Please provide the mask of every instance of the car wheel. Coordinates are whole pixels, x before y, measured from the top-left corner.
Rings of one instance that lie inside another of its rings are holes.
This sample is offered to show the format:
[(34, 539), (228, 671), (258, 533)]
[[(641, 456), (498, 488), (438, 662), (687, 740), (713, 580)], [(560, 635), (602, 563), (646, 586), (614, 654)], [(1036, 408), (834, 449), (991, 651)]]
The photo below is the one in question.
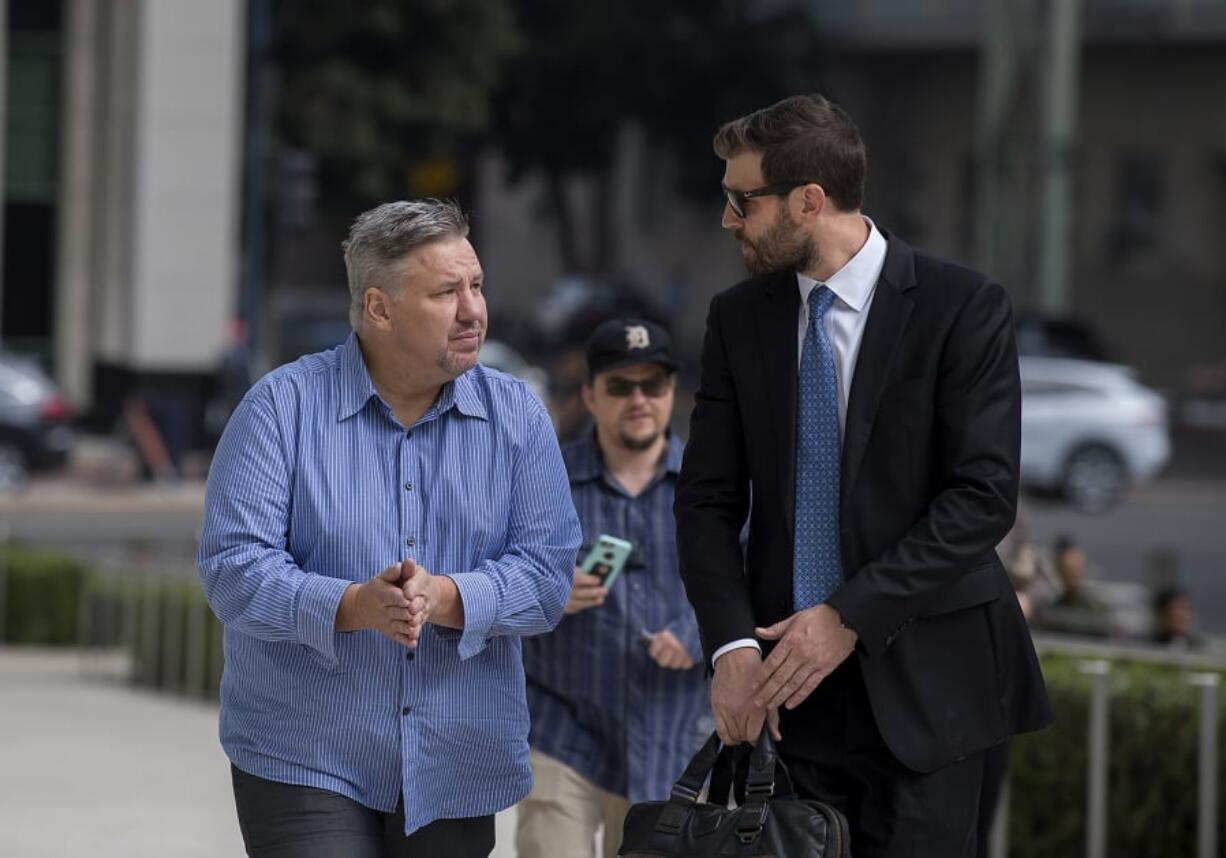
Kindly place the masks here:
[(1118, 453), (1106, 446), (1094, 444), (1079, 447), (1071, 454), (1066, 463), (1062, 483), (1062, 493), (1074, 506), (1083, 511), (1096, 513), (1107, 511), (1119, 503), (1127, 486), (1128, 476), (1126, 465)]
[(0, 492), (17, 490), (25, 486), (29, 480), (29, 472), (24, 453), (19, 446), (6, 442), (0, 442)]

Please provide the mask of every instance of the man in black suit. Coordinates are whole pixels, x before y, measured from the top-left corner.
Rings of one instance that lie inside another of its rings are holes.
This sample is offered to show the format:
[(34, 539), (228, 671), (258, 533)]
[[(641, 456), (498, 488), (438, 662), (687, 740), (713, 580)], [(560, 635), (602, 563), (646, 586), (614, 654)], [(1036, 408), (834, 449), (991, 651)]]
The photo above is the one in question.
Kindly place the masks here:
[[(1018, 484), (1020, 385), (1009, 298), (1001, 286), (977, 272), (913, 249), (860, 214), (867, 159), (858, 131), (846, 113), (819, 95), (792, 97), (723, 126), (714, 140), (715, 151), (725, 162), (723, 227), (733, 231), (752, 276), (711, 301), (702, 356), (702, 375), (675, 501), (681, 569), (713, 670), (711, 697), (718, 731), (726, 744), (754, 740), (768, 723), (801, 794), (832, 802), (850, 816), (856, 858), (919, 856), (950, 858), (986, 854), (984, 845), (1010, 736), (1048, 725), (1051, 715), (1032, 642), (995, 549), (1014, 522)], [(739, 537), (747, 518), (750, 535), (744, 552)]]

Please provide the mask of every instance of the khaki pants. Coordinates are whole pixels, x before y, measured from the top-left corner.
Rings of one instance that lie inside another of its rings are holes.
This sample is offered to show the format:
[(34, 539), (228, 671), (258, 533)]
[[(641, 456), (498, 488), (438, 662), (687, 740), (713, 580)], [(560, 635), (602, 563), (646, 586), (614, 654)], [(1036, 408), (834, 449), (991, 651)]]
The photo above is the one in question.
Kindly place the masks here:
[[(530, 754), (534, 777), (533, 790), (517, 807), (518, 822), (516, 845), (518, 858), (581, 858), (601, 854), (606, 858), (614, 858), (620, 845), (623, 824), (629, 805), (627, 799), (602, 790), (570, 767), (553, 758), (533, 750)], [(598, 853), (595, 847), (596, 832), (603, 822), (603, 853)]]

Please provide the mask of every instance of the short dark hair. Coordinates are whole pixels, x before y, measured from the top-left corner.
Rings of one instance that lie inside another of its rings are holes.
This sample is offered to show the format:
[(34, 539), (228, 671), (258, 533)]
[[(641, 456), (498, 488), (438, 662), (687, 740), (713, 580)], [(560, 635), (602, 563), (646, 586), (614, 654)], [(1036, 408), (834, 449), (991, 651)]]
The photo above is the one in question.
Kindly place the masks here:
[(1070, 534), (1060, 534), (1055, 539), (1053, 545), (1053, 554), (1057, 559), (1069, 551), (1080, 548), (1077, 542)]
[(1153, 597), (1153, 608), (1156, 612), (1160, 612), (1166, 609), (1169, 605), (1178, 600), (1190, 598), (1189, 593), (1184, 589), (1177, 585), (1171, 585), (1158, 590)]
[(724, 124), (715, 135), (712, 146), (718, 156), (726, 160), (745, 151), (762, 153), (762, 175), (767, 184), (803, 180), (818, 183), (841, 211), (857, 210), (862, 206), (867, 168), (866, 150), (856, 125), (844, 110), (820, 94), (793, 96)]

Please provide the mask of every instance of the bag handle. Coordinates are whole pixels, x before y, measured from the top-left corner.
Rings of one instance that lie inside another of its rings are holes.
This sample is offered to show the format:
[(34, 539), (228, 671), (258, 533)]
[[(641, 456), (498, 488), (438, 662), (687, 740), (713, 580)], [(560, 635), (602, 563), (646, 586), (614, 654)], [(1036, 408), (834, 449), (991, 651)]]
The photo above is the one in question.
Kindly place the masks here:
[(708, 776), (725, 750), (717, 734), (713, 733), (691, 760), (687, 767), (672, 789), (670, 796), (670, 801), (685, 805), (691, 805), (695, 803)]
[(741, 806), (735, 833), (742, 844), (750, 844), (758, 837), (766, 822), (771, 798), (775, 792), (776, 768), (780, 766), (786, 780), (788, 791), (792, 789), (791, 781), (785, 765), (779, 760), (768, 726), (764, 724), (756, 746), (750, 756), (745, 782), (745, 799)]
[[(710, 801), (726, 806), (737, 764), (744, 754), (743, 746), (724, 746), (714, 732), (695, 755), (671, 790), (669, 802), (662, 810), (656, 826), (657, 831), (674, 835), (680, 833), (692, 807), (696, 804), (704, 782), (711, 776)], [(794, 788), (786, 766), (780, 759), (766, 724), (750, 754), (745, 780), (745, 796), (736, 833), (743, 843), (752, 843), (764, 826), (770, 799), (776, 794), (776, 780), (781, 788), (779, 795), (794, 796)]]

